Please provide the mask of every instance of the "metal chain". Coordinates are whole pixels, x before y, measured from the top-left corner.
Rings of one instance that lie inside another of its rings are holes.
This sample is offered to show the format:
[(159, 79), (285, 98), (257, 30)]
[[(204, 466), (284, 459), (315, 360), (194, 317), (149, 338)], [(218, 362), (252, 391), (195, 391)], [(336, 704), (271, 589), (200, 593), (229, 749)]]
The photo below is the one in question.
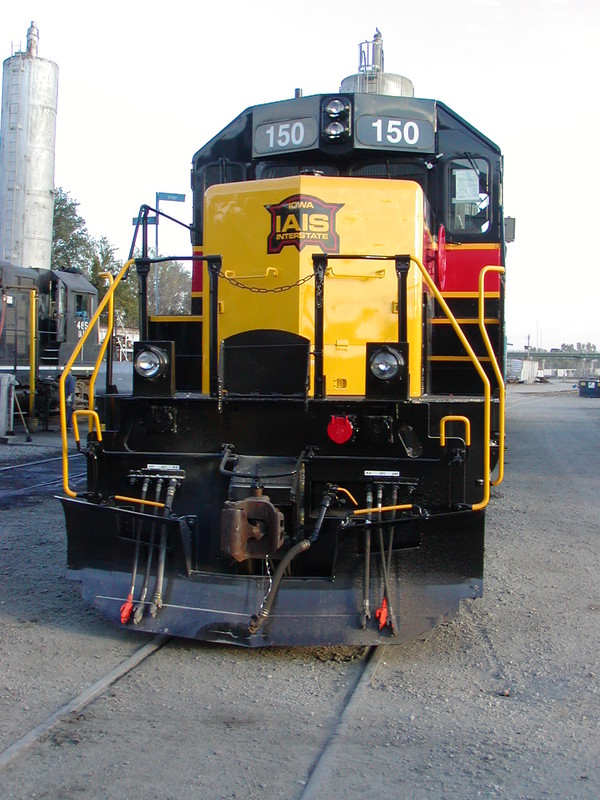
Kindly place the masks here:
[(291, 284), (271, 288), (261, 287), (251, 287), (244, 284), (234, 278), (227, 276), (219, 271), (219, 277), (234, 286), (238, 288), (250, 291), (250, 292), (263, 294), (272, 293), (282, 293), (301, 286), (314, 278), (314, 272), (308, 275)]

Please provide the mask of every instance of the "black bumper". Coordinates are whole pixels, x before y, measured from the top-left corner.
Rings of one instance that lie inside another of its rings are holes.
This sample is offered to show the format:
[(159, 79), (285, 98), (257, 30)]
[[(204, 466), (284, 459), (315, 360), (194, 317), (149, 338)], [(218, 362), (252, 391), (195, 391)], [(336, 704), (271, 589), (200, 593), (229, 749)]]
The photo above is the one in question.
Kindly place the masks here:
[[(375, 612), (384, 597), (384, 585), (376, 534), (372, 538), (369, 602), (372, 616), (361, 628), (364, 588), (364, 554), (345, 546), (342, 532), (334, 569), (328, 577), (284, 577), (271, 612), (261, 629), (252, 636), (248, 629), (250, 618), (258, 612), (269, 587), (269, 577), (190, 570), (186, 552), (187, 525), (184, 519), (170, 518), (166, 521), (169, 545), (163, 592), (163, 607), (154, 618), (148, 613), (153, 594), (157, 559), (155, 555), (143, 617), (139, 623), (126, 623), (131, 629), (250, 647), (301, 645), (350, 645), (399, 644), (425, 632), (456, 615), (461, 599), (478, 597), (482, 594), (484, 512), (464, 512), (423, 519), (417, 546), (394, 550), (389, 577), (390, 603), (395, 615), (396, 636), (387, 625), (380, 631)], [(131, 589), (135, 521), (143, 523), (141, 554), (133, 601), (137, 602), (142, 590), (149, 524), (157, 518), (77, 499), (61, 498), (65, 514), (68, 539), (69, 578), (80, 581), (83, 599), (121, 627), (120, 610)]]

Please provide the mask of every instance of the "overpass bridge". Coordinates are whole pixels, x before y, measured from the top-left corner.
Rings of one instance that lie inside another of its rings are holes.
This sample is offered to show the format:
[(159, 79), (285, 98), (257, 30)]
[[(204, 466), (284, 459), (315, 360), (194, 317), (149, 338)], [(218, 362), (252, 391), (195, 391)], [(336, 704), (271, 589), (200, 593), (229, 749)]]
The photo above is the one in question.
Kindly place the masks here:
[(552, 350), (548, 351), (536, 350), (531, 350), (513, 351), (507, 351), (507, 359), (516, 359), (537, 361), (539, 362), (551, 360), (555, 361), (563, 366), (565, 361), (573, 361), (577, 362), (586, 361), (595, 361), (600, 362), (600, 352), (568, 351)]
[(523, 350), (519, 351), (511, 350), (506, 353), (507, 364), (512, 360), (537, 362), (539, 371), (568, 369), (575, 371), (570, 375), (577, 378), (584, 378), (597, 375), (600, 368), (600, 353), (594, 352), (549, 350), (551, 351), (533, 350)]

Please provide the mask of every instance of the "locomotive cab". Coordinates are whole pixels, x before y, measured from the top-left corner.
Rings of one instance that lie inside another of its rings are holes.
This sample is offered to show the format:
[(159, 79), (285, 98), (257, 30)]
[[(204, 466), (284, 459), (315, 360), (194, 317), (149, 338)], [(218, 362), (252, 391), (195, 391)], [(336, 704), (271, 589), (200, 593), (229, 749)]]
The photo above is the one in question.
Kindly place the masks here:
[[(49, 270), (40, 274), (40, 319), (39, 324), (40, 346), (40, 360), (42, 367), (64, 366), (77, 343), (87, 328), (97, 305), (97, 289), (81, 274), (75, 271)], [(87, 342), (85, 349), (79, 358), (89, 363), (94, 363), (98, 350), (97, 333), (96, 340)]]

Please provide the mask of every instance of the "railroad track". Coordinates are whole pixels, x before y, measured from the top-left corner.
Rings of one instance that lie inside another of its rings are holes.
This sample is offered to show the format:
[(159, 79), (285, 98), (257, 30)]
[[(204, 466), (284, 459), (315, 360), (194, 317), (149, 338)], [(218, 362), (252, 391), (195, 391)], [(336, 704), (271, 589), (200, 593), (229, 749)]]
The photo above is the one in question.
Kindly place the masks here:
[[(109, 687), (134, 670), (149, 658), (155, 655), (172, 641), (172, 637), (165, 635), (157, 637), (108, 672), (81, 693), (51, 713), (41, 722), (6, 748), (0, 755), (0, 771), (9, 766), (32, 747), (46, 738), (50, 731), (71, 715), (79, 713), (105, 692)], [(298, 800), (315, 800), (321, 796), (323, 789), (330, 779), (337, 755), (337, 749), (347, 729), (351, 724), (354, 711), (373, 678), (386, 650), (386, 646), (369, 647), (361, 658), (361, 662), (353, 681), (349, 687), (335, 724), (329, 736), (315, 757), (309, 777)]]
[(298, 800), (320, 800), (323, 796), (324, 788), (330, 785), (331, 777), (337, 757), (337, 749), (351, 722), (356, 704), (360, 701), (363, 691), (366, 690), (374, 676), (387, 648), (386, 644), (375, 647), (370, 647), (363, 658), (362, 667), (348, 693), (344, 704), (339, 715), (337, 724), (321, 750), (314, 764), (307, 782)]
[[(5, 504), (29, 496), (33, 493), (39, 493), (55, 491), (62, 486), (62, 457), (58, 456), (41, 460), (0, 467), (0, 502)], [(70, 482), (75, 485), (86, 477), (86, 470), (77, 472), (70, 472)], [(78, 453), (69, 456), (69, 461), (73, 464), (80, 465), (83, 455)]]
[(56, 725), (70, 714), (79, 712), (89, 704), (110, 686), (137, 667), (140, 663), (163, 647), (172, 638), (167, 636), (161, 636), (141, 648), (135, 653), (116, 667), (108, 672), (93, 684), (66, 704), (58, 708), (43, 721), (0, 753), (0, 771), (41, 739)]

